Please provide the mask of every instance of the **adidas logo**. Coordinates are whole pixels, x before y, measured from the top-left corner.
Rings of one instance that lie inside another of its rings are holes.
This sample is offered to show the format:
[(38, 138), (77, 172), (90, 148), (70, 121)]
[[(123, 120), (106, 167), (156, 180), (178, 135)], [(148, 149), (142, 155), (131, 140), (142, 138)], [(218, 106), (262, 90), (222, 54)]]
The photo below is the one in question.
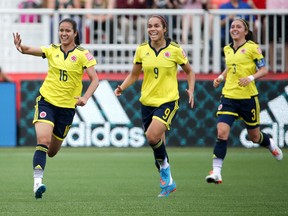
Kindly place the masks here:
[[(262, 110), (260, 113), (260, 127), (262, 131), (272, 136), (273, 140), (274, 140), (275, 144), (282, 148), (286, 145), (288, 145), (288, 102), (286, 98), (288, 97), (288, 86), (286, 86), (284, 90), (285, 92), (273, 99), (268, 102), (268, 107), (269, 109)], [(257, 145), (246, 139), (247, 133), (246, 129), (243, 129), (240, 135), (240, 140), (241, 142), (244, 146), (249, 148), (253, 147), (257, 147), (260, 145)], [(286, 133), (285, 131), (286, 128)]]
[(89, 146), (106, 147), (110, 146), (121, 147), (142, 147), (145, 143), (144, 130), (140, 127), (131, 127), (131, 122), (125, 111), (121, 105), (118, 99), (114, 94), (114, 92), (108, 81), (105, 80), (100, 82), (99, 86), (93, 95), (84, 107), (77, 107), (75, 116), (70, 130), (66, 138), (63, 143), (63, 146), (69, 146), (78, 147)]

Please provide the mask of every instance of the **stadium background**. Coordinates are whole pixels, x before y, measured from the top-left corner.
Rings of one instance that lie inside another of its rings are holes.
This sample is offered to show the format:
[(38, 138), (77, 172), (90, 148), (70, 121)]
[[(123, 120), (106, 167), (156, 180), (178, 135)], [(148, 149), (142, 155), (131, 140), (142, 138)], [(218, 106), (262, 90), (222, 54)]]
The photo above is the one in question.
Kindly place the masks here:
[[(0, 146), (6, 146), (7, 142), (2, 138), (15, 138), (10, 146), (18, 146), (35, 145), (35, 135), (32, 123), (34, 108), (34, 101), (41, 83), (46, 75), (47, 66), (42, 59), (20, 54), (16, 51), (11, 37), (12, 32), (19, 31), (27, 44), (39, 45), (48, 44), (52, 41), (57, 42), (57, 34), (51, 34), (52, 30), (57, 31), (58, 22), (61, 16), (74, 14), (82, 16), (84, 24), (86, 14), (91, 12), (95, 14), (109, 13), (116, 21), (123, 16), (143, 16), (147, 17), (153, 13), (170, 15), (176, 19), (175, 31), (170, 31), (169, 36), (180, 42), (181, 31), (176, 31), (180, 29), (182, 15), (189, 14), (193, 16), (193, 29), (200, 29), (202, 24), (203, 31), (193, 31), (192, 40), (183, 46), (197, 76), (197, 80), (195, 92), (195, 109), (189, 110), (185, 93), (186, 83), (180, 72), (179, 90), (181, 95), (179, 112), (172, 125), (172, 129), (168, 134), (168, 145), (181, 146), (210, 146), (214, 144), (216, 130), (216, 120), (215, 116), (220, 96), (220, 89), (215, 90), (212, 86), (212, 81), (220, 72), (220, 61), (219, 54), (221, 50), (220, 43), (220, 15), (230, 15), (236, 13), (232, 10), (151, 10), (124, 10), (94, 11), (61, 9), (57, 11), (45, 9), (41, 10), (26, 9), (25, 12), (41, 16), (41, 23), (21, 23), (17, 20), (24, 10), (0, 8), (0, 27), (3, 31), (3, 35), (0, 39), (0, 44), (3, 50), (0, 54), (0, 64), (4, 72), (9, 74), (16, 86), (10, 90), (1, 91), (4, 101), (0, 107), (1, 118), (0, 135)], [(263, 25), (259, 25), (257, 35), (258, 40), (267, 62), (270, 72), (269, 76), (256, 82), (260, 93), (259, 97), (261, 104), (261, 113), (265, 114), (269, 121), (264, 119), (260, 127), (272, 135), (280, 147), (287, 147), (288, 139), (288, 134), (287, 130), (288, 120), (287, 86), (288, 74), (285, 70), (284, 51), (285, 47), (284, 40), (277, 40), (273, 41), (274, 51), (274, 68), (269, 63), (269, 54), (272, 50), (267, 40), (260, 41)], [(122, 35), (119, 26), (115, 26), (117, 30), (117, 40), (111, 44), (106, 40), (95, 40), (82, 45), (94, 53), (98, 63), (96, 69), (102, 81), (107, 80), (110, 90), (114, 89), (125, 77), (130, 70), (135, 48), (139, 42), (137, 37), (133, 43), (126, 44), (120, 40)], [(138, 101), (141, 81), (140, 81), (126, 91), (124, 95), (119, 98), (122, 108), (130, 120), (130, 124), (114, 124), (110, 122), (105, 122), (109, 127), (111, 133), (121, 129), (130, 132), (134, 128), (141, 131), (140, 105)], [(262, 18), (271, 15), (278, 15), (284, 18), (287, 14), (287, 10), (237, 10), (240, 16), (249, 15), (250, 24), (255, 15)], [(233, 146), (240, 146), (247, 143), (243, 137), (243, 122), (234, 125), (229, 144)], [(114, 134), (117, 140), (123, 140), (121, 145), (114, 145), (112, 141), (105, 146), (133, 146), (131, 136), (127, 142), (118, 134)], [(210, 25), (209, 15), (213, 15), (213, 41), (209, 39)], [(277, 109), (273, 104), (273, 111), (268, 103), (278, 97), (280, 102)], [(104, 126), (100, 124), (88, 125), (84, 122), (86, 127), (90, 126), (90, 132)], [(142, 34), (139, 29), (129, 29), (132, 35)], [(83, 142), (81, 146), (98, 146), (100, 144)], [(85, 25), (82, 25), (82, 39), (86, 36)], [(96, 104), (102, 113), (105, 120), (105, 110), (101, 110), (101, 106)], [(173, 28), (173, 21), (169, 19), (169, 29)], [(272, 26), (266, 26), (265, 32), (271, 31)], [(111, 98), (111, 94), (107, 99), (107, 104), (111, 103)], [(79, 125), (75, 122), (72, 129), (76, 129)], [(71, 139), (78, 139), (76, 133)], [(146, 145), (145, 141), (137, 146)], [(75, 146), (68, 142), (67, 146)], [(50, 26), (53, 19), (54, 26)], [(109, 31), (105, 38), (109, 38)], [(143, 130), (141, 136), (143, 142)], [(16, 111), (15, 108), (15, 97), (16, 99)], [(17, 124), (17, 135), (15, 129)], [(226, 25), (228, 31), (228, 21)], [(101, 141), (101, 136), (97, 139)]]
[[(188, 99), (185, 91), (187, 83), (182, 75), (179, 80), (180, 102), (180, 108), (178, 113), (172, 124), (172, 128), (167, 134), (167, 142), (169, 146), (213, 146), (216, 132), (216, 122), (215, 113), (219, 104), (219, 100), (221, 95), (221, 88), (214, 89), (212, 85), (212, 80), (213, 76), (205, 76), (197, 80), (195, 90), (195, 107), (191, 110), (188, 105), (187, 101)], [(42, 80), (23, 80), (21, 83), (21, 112), (19, 124), (19, 133), (18, 146), (35, 145), (36, 142), (34, 128), (32, 124), (34, 109), (35, 99), (38, 93)], [(259, 98), (261, 106), (261, 111), (265, 110), (269, 113), (273, 123), (260, 124), (262, 128), (270, 128), (270, 133), (278, 143), (279, 127), (277, 127), (277, 131), (273, 133), (272, 125), (275, 124), (279, 125), (268, 106), (268, 102), (280, 96), (285, 98), (288, 102), (288, 96), (285, 92), (285, 86), (287, 90), (287, 77), (274, 75), (278, 80), (270, 79), (258, 81), (257, 85), (260, 93)], [(140, 104), (138, 100), (140, 95), (141, 79), (128, 89), (127, 89), (123, 95), (118, 98), (124, 110), (132, 123), (128, 125), (116, 125), (110, 124), (111, 130), (116, 127), (141, 127), (141, 117)], [(243, 121), (237, 121), (233, 126), (229, 143), (232, 146), (239, 146), (243, 145), (239, 138), (244, 126)], [(123, 74), (115, 79), (108, 80), (112, 90), (122, 82)], [(286, 140), (285, 148), (287, 146), (288, 134), (288, 123), (283, 126), (284, 132), (282, 139)], [(90, 125), (92, 130), (103, 125)], [(122, 139), (121, 134), (119, 134), (115, 137), (120, 140)], [(88, 82), (84, 80), (84, 90), (87, 86)], [(89, 146), (83, 142), (80, 146)], [(128, 143), (122, 146), (132, 146)], [(72, 128), (77, 126), (77, 124), (73, 124)], [(109, 99), (107, 96), (107, 103), (109, 103)], [(101, 140), (103, 136), (97, 138)], [(113, 143), (108, 145), (113, 147)], [(144, 145), (148, 145), (145, 141)], [(91, 146), (97, 146), (95, 144)]]

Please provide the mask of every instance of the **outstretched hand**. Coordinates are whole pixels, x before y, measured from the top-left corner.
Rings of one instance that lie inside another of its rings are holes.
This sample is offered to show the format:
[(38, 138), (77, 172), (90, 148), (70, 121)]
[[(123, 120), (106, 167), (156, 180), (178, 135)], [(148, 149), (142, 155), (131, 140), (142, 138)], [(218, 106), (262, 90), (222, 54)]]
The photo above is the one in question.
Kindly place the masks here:
[(17, 32), (15, 33), (13, 33), (14, 43), (14, 44), (16, 48), (19, 52), (23, 53), (22, 49), (21, 48), (21, 44), (22, 40), (19, 33)]

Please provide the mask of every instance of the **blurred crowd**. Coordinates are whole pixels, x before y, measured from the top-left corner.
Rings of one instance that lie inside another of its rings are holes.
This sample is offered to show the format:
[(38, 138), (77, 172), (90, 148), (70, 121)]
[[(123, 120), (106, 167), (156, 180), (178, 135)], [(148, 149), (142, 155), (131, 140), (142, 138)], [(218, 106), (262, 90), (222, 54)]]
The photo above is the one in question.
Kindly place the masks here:
[[(129, 9), (202, 9), (206, 10), (217, 9), (273, 9), (288, 9), (288, 0), (21, 0), (18, 6), (20, 8), (51, 8), (56, 10), (63, 8), (104, 9), (124, 8)], [(270, 65), (273, 65), (273, 41), (279, 41), (284, 39), (286, 45), (285, 50), (286, 62), (288, 62), (288, 31), (283, 32), (281, 27), (284, 21), (285, 29), (288, 29), (288, 15), (283, 20), (280, 15), (275, 17), (271, 14), (266, 21), (264, 16), (258, 17), (254, 17), (254, 30), (257, 31), (257, 25), (262, 25), (261, 34), (264, 35), (265, 30), (265, 26), (264, 22), (269, 24), (268, 26), (272, 30), (269, 33), (270, 50), (271, 50), (269, 58), (272, 59)], [(92, 27), (94, 32), (98, 32), (95, 36), (99, 36), (99, 32), (108, 32), (108, 42), (113, 43), (115, 35), (115, 31), (112, 16), (105, 14), (99, 15), (89, 14), (84, 18), (89, 21), (88, 25), (91, 27), (87, 30), (91, 31)], [(132, 41), (133, 33), (129, 32), (129, 27), (133, 26), (134, 29), (139, 28), (136, 30), (141, 32), (144, 38), (145, 33), (146, 23), (144, 17), (133, 17), (126, 15), (128, 16), (123, 16), (117, 24), (121, 32), (122, 38), (121, 43), (131, 43)], [(188, 44), (191, 40), (193, 29), (193, 15), (186, 14), (182, 16), (181, 31), (181, 41), (177, 41), (183, 44)], [(221, 46), (223, 47), (227, 42), (227, 38), (225, 34), (225, 25), (230, 24), (237, 15), (236, 13), (235, 15), (221, 16), (221, 23), (222, 27), (221, 32)], [(20, 22), (41, 22), (41, 17), (34, 15), (28, 15), (22, 14), (20, 18)], [(275, 35), (272, 28), (274, 22), (277, 23), (277, 31)], [(210, 37), (212, 38), (213, 32), (211, 24)], [(248, 22), (249, 16), (243, 16)], [(89, 37), (85, 42), (89, 44)], [(288, 71), (288, 65), (287, 63), (286, 71)], [(213, 19), (211, 15), (211, 23)]]

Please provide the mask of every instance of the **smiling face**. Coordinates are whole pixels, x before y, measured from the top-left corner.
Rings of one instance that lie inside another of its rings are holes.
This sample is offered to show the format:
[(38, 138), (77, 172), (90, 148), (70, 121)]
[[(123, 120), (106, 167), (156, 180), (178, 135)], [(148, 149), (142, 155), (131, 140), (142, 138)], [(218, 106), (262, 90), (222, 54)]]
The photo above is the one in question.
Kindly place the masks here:
[(158, 17), (151, 17), (148, 22), (147, 30), (148, 34), (149, 38), (150, 36), (151, 41), (157, 41), (164, 40), (165, 33), (167, 30), (167, 29), (164, 25), (162, 19)]
[(75, 46), (75, 45), (74, 41), (77, 34), (77, 33), (73, 28), (72, 24), (69, 22), (62, 22), (59, 26), (59, 37), (60, 41), (63, 46), (67, 46), (71, 45)]
[(234, 20), (231, 25), (230, 30), (230, 34), (233, 40), (236, 41), (242, 40), (244, 39), (245, 41), (245, 37), (248, 33), (248, 30), (243, 21), (239, 20)]

